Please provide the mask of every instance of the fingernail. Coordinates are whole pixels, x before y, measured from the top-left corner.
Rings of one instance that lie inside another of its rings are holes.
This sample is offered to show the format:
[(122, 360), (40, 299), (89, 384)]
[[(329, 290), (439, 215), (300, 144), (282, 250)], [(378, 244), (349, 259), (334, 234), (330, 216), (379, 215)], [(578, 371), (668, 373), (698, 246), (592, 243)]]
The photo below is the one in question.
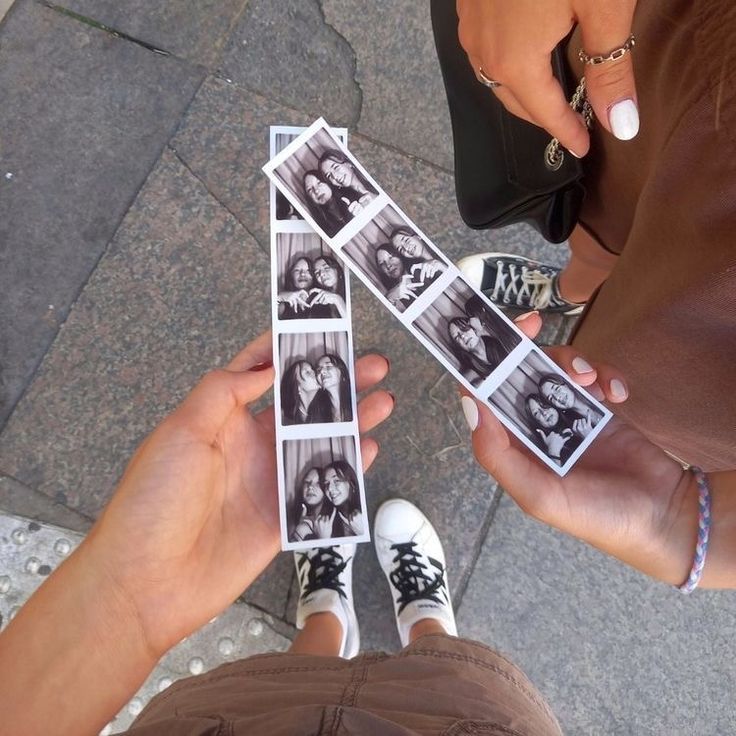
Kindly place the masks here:
[(534, 310), (523, 314), (515, 318), (514, 321), (517, 324), (524, 321), (530, 317), (539, 314), (538, 310)]
[(618, 401), (624, 401), (628, 396), (628, 391), (624, 383), (620, 380), (615, 378), (610, 381), (610, 389), (612, 398)]
[(639, 115), (637, 107), (635, 103), (632, 99), (624, 99), (610, 106), (608, 113), (611, 130), (615, 137), (621, 140), (629, 140), (635, 137), (639, 130)]
[(391, 398), (394, 406), (396, 405), (396, 399), (395, 394), (391, 391), (387, 391)]
[(582, 156), (573, 150), (569, 148), (568, 147), (568, 152), (576, 158), (581, 160)]
[(475, 431), (479, 424), (479, 413), (478, 408), (474, 400), (468, 396), (463, 396), (461, 399), (461, 404), (465, 419), (471, 432)]
[(254, 365), (249, 368), (249, 371), (254, 372), (266, 370), (268, 368), (272, 367), (272, 363), (270, 360), (266, 362), (261, 362)]
[(592, 366), (583, 358), (579, 356), (573, 359), (572, 364), (573, 369), (579, 374), (588, 373), (594, 370)]

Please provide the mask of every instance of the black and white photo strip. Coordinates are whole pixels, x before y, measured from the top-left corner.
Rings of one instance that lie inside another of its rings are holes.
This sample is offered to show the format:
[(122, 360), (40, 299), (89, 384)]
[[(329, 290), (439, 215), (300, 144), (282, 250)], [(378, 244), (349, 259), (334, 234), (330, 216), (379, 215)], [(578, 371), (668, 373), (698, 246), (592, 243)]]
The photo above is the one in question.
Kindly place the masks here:
[(324, 128), (319, 130), (289, 155), (274, 170), (274, 175), (309, 214), (312, 223), (329, 237), (333, 237), (362, 212), (366, 206), (376, 198), (378, 191), (377, 186), (355, 166), (350, 157), (342, 150), (329, 132)]
[(285, 426), (297, 425), (352, 422), (354, 415), (353, 398), (355, 394), (350, 369), (350, 360), (348, 334), (344, 332), (321, 332), (317, 333), (282, 333), (279, 337), (279, 403), (281, 415), (281, 423)]
[(493, 392), (489, 398), (490, 403), (506, 426), (510, 425), (517, 430), (516, 434), (539, 450), (553, 464), (560, 467), (570, 466), (589, 443), (606, 412), (601, 405), (560, 372), (551, 370), (550, 363), (536, 347), (514, 369)]
[(278, 232), (276, 236), (276, 252), (277, 318), (281, 320), (306, 319), (344, 319), (348, 317), (346, 285), (347, 273), (343, 262), (316, 233)]
[[(270, 156), (273, 157), (281, 151), (300, 135), (306, 128), (286, 126), (273, 126), (272, 131)], [(285, 196), (274, 188), (274, 199), (273, 203), (274, 219), (278, 221), (303, 221), (302, 217)], [(347, 131), (343, 129), (333, 129), (333, 133), (346, 145), (347, 139)]]
[[(559, 369), (499, 310), (465, 281), (459, 271), (401, 210), (346, 148), (341, 154), (345, 160), (344, 167), (372, 186), (379, 199), (351, 225), (345, 224), (333, 234), (322, 233), (325, 242), (343, 257), (346, 265), (360, 277), (379, 299), (432, 354), (481, 401), (487, 404), (508, 428), (544, 463), (562, 477), (611, 418), (612, 413), (576, 385), (572, 390), (591, 406), (590, 429), (580, 443), (557, 460), (530, 432), (520, 413), (505, 414), (488, 399), (529, 356), (536, 355), (549, 373), (560, 373)], [(294, 162), (338, 146), (324, 119), (319, 119), (296, 140), (264, 166), (264, 171), (272, 181), (303, 214), (307, 222), (319, 228), (303, 197), (284, 176), (296, 166)], [(412, 277), (412, 267), (437, 263), (445, 266), (431, 284), (428, 267), (418, 279)], [(577, 431), (581, 433), (587, 429), (579, 421)], [(392, 246), (391, 250), (381, 249), (383, 244)], [(402, 226), (406, 231), (393, 232)]]
[(473, 386), (478, 387), (488, 378), (522, 341), (522, 337), (499, 312), (495, 310), (459, 276), (422, 312), (413, 324), (444, 357), (445, 361)]
[(365, 227), (343, 246), (341, 253), (352, 261), (358, 270), (365, 275), (373, 286), (398, 312), (403, 312), (437, 280), (448, 268), (448, 262), (416, 232), (394, 207), (389, 205), (376, 214)]
[[(275, 401), (277, 443), (283, 448), (279, 456), (279, 488), (282, 548), (292, 550), (312, 547), (318, 538), (321, 545), (336, 544), (345, 539), (356, 542), (369, 541), (359, 441), (352, 346), (349, 273), (342, 261), (307, 221), (300, 217), (297, 208), (271, 184), (271, 207), (272, 304), (274, 363), (276, 368)], [(270, 149), (272, 156), (296, 138), (304, 129), (274, 125), (270, 132)], [(347, 141), (347, 131), (342, 131), (341, 141)]]
[(361, 473), (357, 470), (356, 439), (352, 436), (338, 437), (284, 440), (282, 457), (285, 498), (283, 513), (285, 517), (286, 539), (284, 547), (290, 549), (332, 545), (343, 542), (368, 541), (368, 535), (366, 507)]

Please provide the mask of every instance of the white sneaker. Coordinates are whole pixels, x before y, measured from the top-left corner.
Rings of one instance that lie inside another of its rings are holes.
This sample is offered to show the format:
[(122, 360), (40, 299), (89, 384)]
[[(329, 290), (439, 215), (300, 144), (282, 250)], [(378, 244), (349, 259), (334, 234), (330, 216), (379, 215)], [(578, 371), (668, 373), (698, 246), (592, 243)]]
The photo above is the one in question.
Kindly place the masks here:
[(343, 634), (339, 656), (349, 659), (357, 655), (360, 647), (359, 628), (354, 608), (352, 590), (352, 568), (356, 545), (351, 543), (337, 546), (310, 549), (302, 552), (295, 552), (294, 556), (300, 588), (300, 596), (297, 608), (297, 629), (303, 629), (307, 618), (314, 613), (329, 612), (335, 615), (342, 625)]
[(448, 634), (458, 636), (447, 580), (444, 555), (439, 537), (429, 521), (419, 509), (409, 502), (401, 499), (392, 499), (382, 504), (376, 515), (374, 523), (374, 537), (377, 556), (391, 588), (398, 631), (403, 646), (408, 645), (410, 631), (413, 625), (420, 620), (430, 618), (439, 621)]

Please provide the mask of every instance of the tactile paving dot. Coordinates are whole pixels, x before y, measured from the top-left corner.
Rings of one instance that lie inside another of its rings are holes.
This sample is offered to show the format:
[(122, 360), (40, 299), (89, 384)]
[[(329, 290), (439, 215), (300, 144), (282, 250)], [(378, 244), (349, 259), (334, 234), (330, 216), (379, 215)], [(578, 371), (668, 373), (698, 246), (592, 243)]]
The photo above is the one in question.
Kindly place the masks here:
[[(127, 730), (152, 697), (165, 690), (177, 680), (235, 660), (270, 651), (284, 651), (291, 642), (273, 630), (270, 619), (254, 608), (244, 603), (236, 603), (215, 618), (200, 630), (187, 637), (164, 656), (142, 687), (116, 717), (100, 732), (100, 736), (107, 736)], [(75, 532), (50, 525), (0, 513), (0, 628), (6, 626), (33, 592), (62, 561), (76, 549), (83, 537)]]

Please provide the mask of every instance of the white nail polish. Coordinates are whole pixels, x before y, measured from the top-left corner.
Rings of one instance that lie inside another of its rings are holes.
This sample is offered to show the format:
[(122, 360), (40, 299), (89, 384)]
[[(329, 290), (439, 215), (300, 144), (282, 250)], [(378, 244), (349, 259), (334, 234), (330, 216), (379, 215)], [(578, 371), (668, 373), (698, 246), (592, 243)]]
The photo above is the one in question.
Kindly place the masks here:
[(621, 380), (617, 379), (612, 379), (610, 382), (610, 389), (612, 397), (613, 398), (619, 401), (625, 400), (628, 396), (628, 392), (625, 386)]
[(593, 368), (586, 360), (579, 356), (573, 359), (572, 364), (573, 369), (579, 374), (588, 373), (593, 371)]
[(466, 421), (471, 432), (475, 431), (479, 423), (479, 413), (478, 408), (474, 400), (468, 396), (463, 396), (461, 399), (461, 405)]
[(639, 130), (639, 115), (637, 107), (632, 99), (626, 99), (613, 104), (609, 109), (608, 113), (611, 130), (615, 137), (621, 140), (629, 140), (635, 137)]

